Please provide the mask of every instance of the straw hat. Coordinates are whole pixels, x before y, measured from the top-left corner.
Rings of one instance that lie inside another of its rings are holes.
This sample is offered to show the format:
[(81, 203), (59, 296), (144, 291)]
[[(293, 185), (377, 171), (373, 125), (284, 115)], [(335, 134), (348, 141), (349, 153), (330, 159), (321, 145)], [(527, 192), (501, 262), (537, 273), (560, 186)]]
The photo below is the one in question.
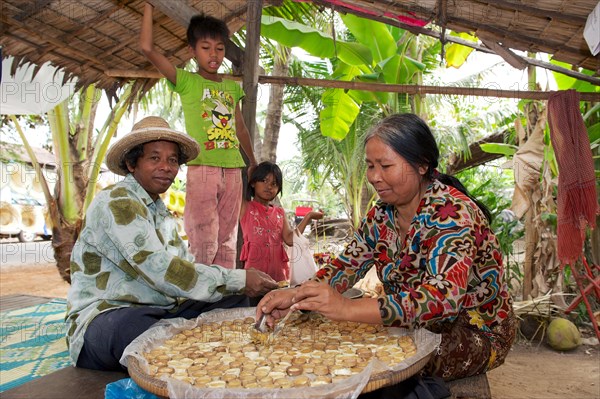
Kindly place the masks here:
[(162, 118), (154, 116), (150, 116), (141, 120), (134, 125), (132, 131), (122, 137), (110, 147), (107, 153), (106, 160), (107, 167), (113, 172), (120, 175), (126, 175), (130, 172), (125, 168), (121, 168), (121, 162), (126, 154), (137, 145), (159, 140), (170, 141), (178, 144), (184, 156), (184, 162), (194, 159), (199, 155), (200, 148), (196, 141), (183, 133), (171, 129), (168, 123)]

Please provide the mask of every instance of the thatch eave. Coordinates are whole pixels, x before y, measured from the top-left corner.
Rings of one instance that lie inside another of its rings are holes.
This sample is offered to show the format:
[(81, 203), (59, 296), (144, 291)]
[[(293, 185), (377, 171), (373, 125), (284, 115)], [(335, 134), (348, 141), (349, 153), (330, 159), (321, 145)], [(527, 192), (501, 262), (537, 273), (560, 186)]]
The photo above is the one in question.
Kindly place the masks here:
[[(592, 55), (583, 37), (583, 30), (587, 17), (597, 4), (597, 0), (542, 0), (535, 2), (525, 2), (514, 0), (463, 0), (456, 2), (441, 0), (312, 0), (316, 5), (354, 14), (399, 26), (418, 34), (426, 34), (448, 43), (459, 40), (443, 35), (445, 29), (461, 32), (475, 32), (483, 41), (472, 45), (476, 50), (499, 54), (512, 65), (519, 68), (532, 65), (556, 71), (600, 85), (600, 57)], [(0, 44), (4, 56), (15, 56), (17, 65), (27, 62), (39, 65), (49, 62), (65, 71), (65, 79), (78, 78), (77, 88), (93, 84), (112, 95), (129, 80), (136, 79), (135, 99), (155, 84), (156, 79), (135, 77), (141, 73), (155, 70), (139, 50), (139, 32), (145, 0), (92, 0), (84, 2), (49, 0), (26, 2), (19, 0), (4, 0), (1, 5)], [(190, 57), (185, 38), (186, 22), (193, 13), (204, 12), (225, 20), (233, 33), (246, 25), (248, 1), (228, 0), (208, 2), (201, 0), (149, 0), (155, 7), (155, 41), (157, 49), (166, 54), (175, 66), (184, 67)], [(550, 53), (554, 59), (593, 71), (595, 75), (590, 78), (576, 70), (571, 71), (514, 54), (513, 50)], [(131, 76), (111, 76), (106, 72), (112, 70), (131, 71)], [(421, 20), (426, 26), (411, 25), (406, 20)], [(241, 51), (236, 48), (235, 63), (240, 63)], [(264, 7), (280, 3), (279, 0), (263, 2)]]

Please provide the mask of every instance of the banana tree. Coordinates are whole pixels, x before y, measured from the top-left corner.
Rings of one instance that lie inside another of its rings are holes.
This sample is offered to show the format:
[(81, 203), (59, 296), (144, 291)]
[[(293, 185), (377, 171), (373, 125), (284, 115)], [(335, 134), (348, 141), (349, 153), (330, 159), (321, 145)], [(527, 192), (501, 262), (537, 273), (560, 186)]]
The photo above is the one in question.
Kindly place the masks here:
[[(362, 142), (364, 135), (373, 119), (395, 112), (414, 110), (421, 111), (420, 99), (396, 93), (371, 92), (351, 90), (307, 88), (290, 89), (285, 102), (292, 115), (286, 119), (297, 126), (304, 156), (304, 166), (312, 175), (317, 185), (327, 182), (339, 193), (344, 202), (346, 210), (354, 225), (358, 225), (362, 212), (372, 198), (365, 181), (365, 168)], [(291, 68), (292, 75), (334, 79), (389, 83), (420, 83), (420, 76), (428, 65), (416, 59), (434, 59), (429, 55), (436, 52), (434, 42), (419, 42), (418, 38), (400, 29), (350, 15), (340, 16), (345, 25), (340, 38), (335, 38), (318, 29), (296, 22), (274, 17), (263, 16), (261, 31), (264, 36), (290, 47), (300, 47), (313, 56), (321, 58), (322, 62), (305, 63), (302, 68)], [(318, 114), (312, 114), (311, 110), (319, 110)]]
[[(336, 38), (317, 29), (296, 22), (269, 16), (263, 16), (261, 28), (262, 35), (291, 47), (300, 47), (312, 56), (330, 60), (332, 71), (327, 77), (335, 80), (373, 82), (392, 84), (411, 84), (420, 82), (420, 76), (426, 69), (426, 64), (419, 60), (425, 53), (434, 51), (435, 41), (423, 40), (399, 28), (350, 15), (339, 15), (345, 26), (343, 33), (348, 36), (348, 40)], [(359, 114), (363, 103), (375, 103), (383, 115), (395, 112), (412, 110), (419, 112), (419, 100), (403, 94), (336, 89), (328, 89), (322, 95), (323, 108), (320, 113), (320, 128), (323, 135), (339, 140), (343, 139), (350, 131), (353, 124)]]
[(94, 196), (102, 162), (105, 156), (111, 138), (115, 133), (119, 122), (127, 109), (127, 104), (131, 93), (130, 86), (125, 90), (112, 110), (102, 128), (94, 133), (94, 121), (101, 91), (91, 84), (74, 95), (70, 99), (59, 104), (47, 113), (52, 137), (53, 151), (57, 157), (58, 177), (55, 186), (55, 192), (51, 193), (47, 182), (30, 144), (15, 116), (11, 118), (31, 160), (44, 193), (52, 226), (52, 244), (57, 267), (62, 278), (70, 284), (70, 257), (73, 246), (78, 236), (86, 209)]

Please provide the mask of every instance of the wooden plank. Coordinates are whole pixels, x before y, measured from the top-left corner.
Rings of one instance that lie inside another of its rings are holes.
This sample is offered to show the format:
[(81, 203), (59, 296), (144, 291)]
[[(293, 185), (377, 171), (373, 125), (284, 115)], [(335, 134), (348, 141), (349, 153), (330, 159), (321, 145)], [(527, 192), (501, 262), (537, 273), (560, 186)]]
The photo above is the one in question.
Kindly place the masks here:
[(491, 399), (492, 397), (489, 383), (487, 378), (487, 374), (481, 374), (475, 376), (452, 381), (446, 383), (451, 393), (451, 399)]
[(77, 368), (70, 366), (34, 380), (12, 389), (5, 391), (0, 394), (3, 399), (26, 399), (33, 398), (56, 399), (72, 398), (101, 399), (105, 399), (105, 393), (106, 385), (112, 382), (129, 377), (127, 373), (123, 372), (109, 372)]
[[(73, 393), (77, 393), (77, 397), (93, 399), (103, 399), (105, 394), (105, 388), (107, 384), (128, 377), (125, 372), (107, 372), (71, 367), (67, 367), (2, 393), (2, 399), (22, 399), (31, 398), (60, 399), (73, 397)], [(491, 399), (491, 392), (486, 374), (476, 376), (453, 381), (447, 383), (453, 399)]]
[(40, 304), (46, 303), (52, 300), (54, 298), (37, 296), (28, 295), (14, 294), (15, 295), (0, 296), (0, 312), (10, 311)]

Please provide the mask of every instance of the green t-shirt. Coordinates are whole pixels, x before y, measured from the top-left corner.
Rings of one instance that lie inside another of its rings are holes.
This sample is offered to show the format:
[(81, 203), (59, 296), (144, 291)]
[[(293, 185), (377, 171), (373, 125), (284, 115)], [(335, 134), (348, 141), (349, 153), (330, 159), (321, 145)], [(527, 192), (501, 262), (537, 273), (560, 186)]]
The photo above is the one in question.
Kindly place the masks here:
[(239, 168), (244, 167), (245, 163), (241, 155), (239, 141), (236, 134), (235, 115), (236, 104), (245, 96), (240, 84), (232, 80), (224, 79), (220, 82), (211, 81), (196, 73), (192, 73), (181, 69), (177, 69), (176, 86), (169, 82), (169, 86), (181, 97), (187, 133), (199, 143), (201, 150), (197, 158), (186, 163), (190, 165), (203, 165), (230, 168)]

